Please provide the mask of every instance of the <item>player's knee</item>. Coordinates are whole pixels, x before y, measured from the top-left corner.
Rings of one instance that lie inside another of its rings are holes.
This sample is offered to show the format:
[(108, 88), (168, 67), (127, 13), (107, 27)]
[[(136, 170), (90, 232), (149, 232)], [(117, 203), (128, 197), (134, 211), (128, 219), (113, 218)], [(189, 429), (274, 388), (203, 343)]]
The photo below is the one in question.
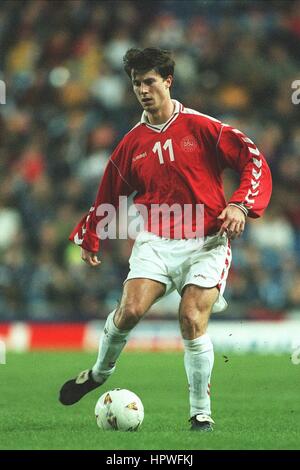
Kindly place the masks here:
[(196, 324), (197, 325), (209, 316), (209, 306), (205, 305), (201, 306), (203, 307), (189, 306), (185, 307), (185, 308), (180, 310), (179, 316), (180, 324), (187, 329), (193, 328)]
[(127, 303), (126, 305), (120, 306), (118, 310), (116, 315), (116, 319), (117, 319), (119, 324), (122, 324), (122, 328), (126, 329), (130, 329), (134, 327), (139, 321), (143, 315), (144, 313), (142, 306), (136, 303)]
[(195, 309), (185, 309), (181, 311), (180, 310), (180, 314), (179, 318), (181, 326), (188, 329), (198, 323), (200, 318), (200, 313)]

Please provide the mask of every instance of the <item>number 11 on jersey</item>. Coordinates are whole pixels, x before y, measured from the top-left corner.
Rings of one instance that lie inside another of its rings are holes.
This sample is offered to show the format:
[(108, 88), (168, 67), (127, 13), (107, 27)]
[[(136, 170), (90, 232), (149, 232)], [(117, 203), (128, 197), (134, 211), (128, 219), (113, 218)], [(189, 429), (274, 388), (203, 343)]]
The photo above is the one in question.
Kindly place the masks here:
[[(174, 161), (175, 160), (174, 155), (173, 147), (172, 143), (172, 139), (167, 139), (163, 146), (163, 148), (166, 152), (168, 149), (170, 161)], [(157, 151), (158, 155), (160, 164), (163, 164), (164, 162), (163, 153), (161, 143), (162, 142), (156, 142), (152, 150), (155, 154)]]

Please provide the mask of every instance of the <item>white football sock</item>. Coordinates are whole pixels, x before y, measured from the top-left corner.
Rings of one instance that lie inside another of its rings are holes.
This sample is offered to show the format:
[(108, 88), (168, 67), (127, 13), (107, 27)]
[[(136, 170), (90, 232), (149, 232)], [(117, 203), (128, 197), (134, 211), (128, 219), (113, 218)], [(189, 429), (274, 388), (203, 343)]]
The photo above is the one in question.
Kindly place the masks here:
[(116, 310), (115, 310), (109, 314), (106, 321), (103, 332), (100, 339), (98, 355), (97, 360), (92, 369), (92, 375), (95, 381), (102, 383), (104, 383), (107, 379), (115, 370), (115, 364), (122, 351), (126, 344), (128, 336), (131, 330), (121, 330), (115, 326), (113, 319)]
[(190, 403), (190, 416), (201, 414), (211, 415), (210, 394), (210, 379), (214, 361), (213, 345), (208, 334), (205, 334), (193, 340), (183, 340), (185, 350), (184, 363), (189, 385)]

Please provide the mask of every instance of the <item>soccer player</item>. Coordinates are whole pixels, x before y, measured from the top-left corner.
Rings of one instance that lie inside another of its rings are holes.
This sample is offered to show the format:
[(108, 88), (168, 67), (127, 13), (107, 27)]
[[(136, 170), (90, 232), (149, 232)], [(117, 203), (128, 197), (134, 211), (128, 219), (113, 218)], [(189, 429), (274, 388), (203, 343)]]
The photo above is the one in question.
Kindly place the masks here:
[[(125, 135), (111, 156), (100, 184), (95, 203), (71, 234), (69, 239), (81, 247), (81, 258), (90, 266), (97, 267), (102, 262), (98, 259), (99, 243), (99, 229), (104, 213), (99, 209), (104, 203), (118, 207), (119, 196), (128, 196), (135, 192), (134, 202), (146, 208), (150, 215), (146, 229), (137, 236), (129, 262), (130, 267), (119, 306), (107, 316), (96, 363), (90, 370), (83, 371), (75, 378), (66, 382), (61, 388), (59, 398), (62, 404), (69, 405), (76, 403), (87, 393), (103, 384), (114, 371), (116, 362), (127, 341), (129, 333), (154, 303), (174, 288), (180, 293), (179, 319), (184, 348), (184, 362), (189, 388), (191, 430), (202, 431), (212, 431), (214, 422), (211, 415), (210, 392), (210, 381), (214, 359), (213, 346), (206, 329), (211, 312), (223, 310), (227, 304), (223, 296), (231, 259), (230, 242), (243, 233), (247, 216), (256, 218), (262, 215), (269, 201), (271, 193), (271, 174), (265, 159), (253, 142), (240, 131), (214, 118), (185, 107), (170, 96), (175, 64), (169, 52), (157, 48), (129, 49), (124, 57), (124, 68), (132, 82), (134, 92), (143, 110), (141, 121)], [(159, 218), (151, 225), (151, 207), (158, 204), (177, 205), (181, 207), (202, 204), (204, 208), (203, 237), (194, 231), (197, 224), (195, 212), (191, 216), (191, 230), (185, 235), (185, 219), (179, 215), (169, 218), (167, 222)], [(222, 171), (227, 167), (237, 170), (240, 177), (239, 186), (226, 204), (222, 183)], [(169, 235), (165, 236), (164, 225), (168, 225)], [(176, 230), (181, 223), (182, 231)]]

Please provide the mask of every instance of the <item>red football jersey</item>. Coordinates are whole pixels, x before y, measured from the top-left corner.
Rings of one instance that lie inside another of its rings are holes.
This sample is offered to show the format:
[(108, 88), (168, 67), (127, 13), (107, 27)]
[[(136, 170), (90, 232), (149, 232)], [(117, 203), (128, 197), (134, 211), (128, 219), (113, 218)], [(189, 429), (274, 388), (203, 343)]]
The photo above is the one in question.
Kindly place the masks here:
[[(226, 206), (222, 180), (222, 171), (227, 167), (236, 170), (240, 176), (240, 184), (228, 202), (245, 204), (249, 217), (259, 217), (267, 206), (270, 199), (272, 186), (271, 173), (264, 157), (251, 140), (238, 130), (211, 117), (185, 107), (174, 99), (175, 112), (164, 125), (154, 126), (148, 123), (144, 111), (141, 121), (131, 131), (126, 134), (110, 157), (99, 187), (96, 200), (89, 213), (79, 223), (70, 236), (70, 240), (91, 252), (97, 252), (99, 248), (98, 224), (103, 216), (97, 215), (97, 208), (103, 204), (111, 204), (117, 208), (120, 196), (128, 196), (135, 192), (134, 203), (146, 206), (150, 210), (151, 204), (178, 204), (183, 207), (186, 203), (191, 205), (204, 204), (204, 235), (216, 233), (222, 223), (217, 218)], [(146, 229), (163, 236), (161, 224), (152, 226), (150, 217)], [(171, 226), (170, 238), (174, 238), (173, 233), (174, 226)]]

